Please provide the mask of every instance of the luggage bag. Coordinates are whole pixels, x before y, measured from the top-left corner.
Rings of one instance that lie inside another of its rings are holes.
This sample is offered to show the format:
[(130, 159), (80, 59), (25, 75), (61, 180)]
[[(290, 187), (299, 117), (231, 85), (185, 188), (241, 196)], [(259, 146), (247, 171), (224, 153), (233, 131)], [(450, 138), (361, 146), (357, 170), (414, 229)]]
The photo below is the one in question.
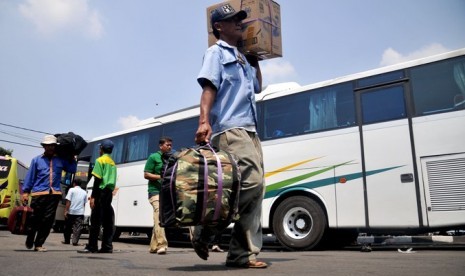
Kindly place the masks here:
[(9, 231), (13, 234), (22, 235), (26, 235), (27, 229), (29, 226), (31, 216), (33, 212), (32, 208), (28, 206), (18, 206), (14, 208), (13, 209), (8, 219), (8, 227)]
[(162, 227), (178, 227), (202, 225), (210, 227), (225, 228), (237, 218), (240, 184), (240, 172), (235, 157), (224, 151), (215, 149), (208, 144), (203, 146), (181, 150), (171, 155), (164, 169), (160, 197), (160, 223)]
[(72, 132), (57, 134), (53, 135), (58, 138), (57, 139), (58, 144), (56, 148), (56, 152), (58, 156), (68, 159), (73, 159), (75, 156), (80, 154), (86, 147), (88, 143), (79, 135)]

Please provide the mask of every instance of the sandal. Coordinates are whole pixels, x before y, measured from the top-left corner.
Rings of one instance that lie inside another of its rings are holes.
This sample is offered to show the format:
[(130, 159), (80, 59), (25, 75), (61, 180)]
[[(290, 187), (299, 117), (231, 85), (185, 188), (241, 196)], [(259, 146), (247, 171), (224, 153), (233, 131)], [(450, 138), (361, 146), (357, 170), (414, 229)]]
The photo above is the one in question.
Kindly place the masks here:
[(47, 252), (47, 249), (44, 247), (35, 247), (34, 251), (43, 252)]
[(254, 261), (249, 261), (243, 264), (239, 264), (231, 262), (226, 262), (226, 266), (228, 267), (245, 268), (267, 268), (268, 264), (264, 262), (256, 260)]

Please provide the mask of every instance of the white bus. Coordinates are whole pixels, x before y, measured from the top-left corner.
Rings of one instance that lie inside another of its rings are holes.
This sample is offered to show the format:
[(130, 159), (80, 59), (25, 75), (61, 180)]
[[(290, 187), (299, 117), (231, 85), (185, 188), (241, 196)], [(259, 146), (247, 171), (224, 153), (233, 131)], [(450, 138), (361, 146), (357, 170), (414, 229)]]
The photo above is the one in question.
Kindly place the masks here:
[[(263, 206), (262, 226), (265, 232), (274, 233), (282, 245), (292, 250), (310, 250), (326, 241), (341, 243), (354, 239), (358, 232), (392, 234), (423, 233), (437, 230), (464, 229), (465, 219), (465, 48), (452, 52), (364, 72), (310, 85), (285, 84), (270, 86), (256, 96), (258, 112), (258, 129), (264, 152), (266, 191)], [(113, 157), (118, 165), (118, 191), (114, 198), (117, 231), (132, 229), (150, 231), (152, 226), (152, 209), (147, 199), (147, 182), (143, 177), (143, 169), (147, 156), (157, 149), (159, 136), (166, 135), (173, 138), (174, 148), (192, 146), (198, 123), (199, 107), (193, 107), (144, 121), (137, 128), (96, 138), (89, 143), (88, 151), (93, 150), (92, 161), (97, 157), (97, 143), (108, 137), (115, 143)]]

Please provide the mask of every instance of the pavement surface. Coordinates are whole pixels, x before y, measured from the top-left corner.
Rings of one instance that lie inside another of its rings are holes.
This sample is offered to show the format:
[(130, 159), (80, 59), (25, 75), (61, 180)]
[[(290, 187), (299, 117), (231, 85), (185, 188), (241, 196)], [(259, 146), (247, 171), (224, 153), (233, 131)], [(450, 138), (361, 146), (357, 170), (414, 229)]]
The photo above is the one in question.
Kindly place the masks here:
[(357, 243), (360, 245), (377, 245), (381, 246), (386, 245), (429, 245), (450, 245), (465, 246), (465, 236), (448, 236), (432, 235), (430, 236), (361, 236), (357, 238)]
[[(420, 275), (424, 276), (449, 275), (464, 275), (465, 269), (465, 246), (459, 247), (451, 246), (442, 250), (430, 249), (422, 250), (415, 246), (411, 249), (396, 245), (396, 247), (380, 246), (369, 251), (361, 251), (361, 244), (344, 250), (306, 251), (295, 252), (287, 251), (275, 243), (272, 236), (266, 236), (265, 245), (258, 258), (270, 264), (267, 269), (239, 269), (225, 267), (226, 252), (220, 253), (211, 252), (208, 261), (201, 260), (194, 252), (189, 242), (171, 242), (167, 255), (149, 254), (149, 241), (145, 235), (135, 236), (123, 235), (121, 239), (114, 243), (114, 254), (81, 254), (76, 252), (85, 246), (62, 245), (63, 235), (59, 233), (51, 233), (44, 245), (48, 250), (47, 252), (37, 252), (24, 248), (25, 236), (13, 235), (4, 229), (0, 234), (0, 276), (83, 275), (109, 275), (113, 276), (122, 275), (126, 276), (131, 275), (139, 276), (144, 275), (205, 275), (240, 275), (245, 273), (256, 275), (339, 275), (343, 276), (352, 275)], [(88, 235), (84, 235), (80, 242), (86, 244)]]

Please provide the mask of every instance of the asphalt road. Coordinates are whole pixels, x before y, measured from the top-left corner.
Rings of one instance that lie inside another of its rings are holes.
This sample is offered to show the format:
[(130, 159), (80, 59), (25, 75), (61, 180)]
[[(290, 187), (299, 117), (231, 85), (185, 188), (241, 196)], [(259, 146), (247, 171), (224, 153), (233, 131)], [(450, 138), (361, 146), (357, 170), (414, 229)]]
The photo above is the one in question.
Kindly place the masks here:
[[(204, 261), (197, 257), (195, 253), (188, 243), (171, 243), (168, 254), (164, 255), (148, 254), (148, 238), (124, 236), (120, 241), (114, 243), (115, 250), (113, 254), (79, 254), (76, 250), (82, 248), (61, 244), (62, 234), (56, 233), (51, 233), (44, 246), (48, 248), (48, 252), (35, 252), (24, 247), (25, 236), (12, 235), (7, 230), (0, 230), (0, 276), (12, 275), (16, 276), (27, 275), (126, 275), (236, 275), (243, 273), (258, 275), (400, 275), (465, 275), (465, 247), (448, 247), (434, 248), (430, 247), (414, 248), (409, 253), (405, 253), (405, 245), (401, 253), (394, 247), (376, 247), (370, 252), (360, 252), (360, 248), (354, 247), (345, 250), (331, 251), (290, 252), (284, 250), (272, 243), (267, 244), (259, 256), (261, 260), (268, 262), (270, 266), (266, 269), (244, 269), (226, 268), (224, 264), (227, 253), (210, 253), (209, 261)], [(88, 242), (85, 234), (81, 243)]]

